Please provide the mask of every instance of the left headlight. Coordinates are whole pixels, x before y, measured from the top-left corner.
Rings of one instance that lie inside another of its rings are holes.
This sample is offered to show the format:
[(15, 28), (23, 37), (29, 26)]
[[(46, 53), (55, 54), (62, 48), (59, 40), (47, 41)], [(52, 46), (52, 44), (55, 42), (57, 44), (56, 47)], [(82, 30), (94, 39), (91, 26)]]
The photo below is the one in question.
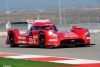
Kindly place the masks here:
[(53, 32), (51, 31), (47, 32), (50, 34), (48, 35), (53, 35)]
[(59, 36), (51, 31), (47, 32), (49, 33), (49, 35), (57, 37)]
[(91, 33), (88, 31), (85, 33), (85, 36)]

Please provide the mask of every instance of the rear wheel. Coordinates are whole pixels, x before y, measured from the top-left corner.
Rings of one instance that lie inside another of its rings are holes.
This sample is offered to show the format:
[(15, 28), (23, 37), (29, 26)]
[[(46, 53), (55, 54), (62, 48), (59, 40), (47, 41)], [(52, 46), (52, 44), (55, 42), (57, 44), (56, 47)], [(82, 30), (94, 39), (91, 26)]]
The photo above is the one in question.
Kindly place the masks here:
[(45, 36), (43, 32), (42, 31), (39, 35), (39, 46), (43, 48), (45, 47)]
[(9, 41), (10, 47), (18, 47), (20, 45), (15, 45), (14, 36), (13, 32), (10, 32), (9, 35)]

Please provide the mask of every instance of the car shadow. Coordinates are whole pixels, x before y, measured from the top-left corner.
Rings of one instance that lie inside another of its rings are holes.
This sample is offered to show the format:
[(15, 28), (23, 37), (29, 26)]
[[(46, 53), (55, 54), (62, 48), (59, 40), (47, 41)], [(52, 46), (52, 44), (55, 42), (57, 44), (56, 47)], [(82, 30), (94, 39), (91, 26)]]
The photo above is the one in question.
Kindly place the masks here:
[[(83, 47), (70, 46), (62, 46), (58, 47), (48, 48), (49, 47), (42, 48), (38, 46), (25, 45), (21, 45), (18, 47), (12, 47), (15, 48), (32, 48), (45, 49), (60, 49), (73, 48), (85, 48), (92, 47), (94, 46), (87, 45)], [(9, 48), (9, 47), (8, 46), (8, 48)]]

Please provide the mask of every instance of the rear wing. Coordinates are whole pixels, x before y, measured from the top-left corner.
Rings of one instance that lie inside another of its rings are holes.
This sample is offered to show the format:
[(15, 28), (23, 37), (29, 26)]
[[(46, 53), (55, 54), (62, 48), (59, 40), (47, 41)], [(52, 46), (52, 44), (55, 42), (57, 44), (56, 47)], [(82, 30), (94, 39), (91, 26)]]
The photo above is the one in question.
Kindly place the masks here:
[(26, 22), (13, 22), (7, 21), (6, 24), (6, 29), (12, 28), (11, 27), (11, 25), (18, 24), (27, 24), (28, 28), (28, 30), (29, 30), (33, 23), (38, 22), (49, 22), (49, 19), (44, 19), (46, 20), (26, 20)]
[(10, 29), (11, 27), (11, 25), (14, 25), (17, 24), (15, 25), (20, 24), (27, 24), (28, 26), (28, 31), (34, 22), (34, 20), (28, 20), (25, 22), (13, 22), (7, 21), (6, 24), (6, 29)]

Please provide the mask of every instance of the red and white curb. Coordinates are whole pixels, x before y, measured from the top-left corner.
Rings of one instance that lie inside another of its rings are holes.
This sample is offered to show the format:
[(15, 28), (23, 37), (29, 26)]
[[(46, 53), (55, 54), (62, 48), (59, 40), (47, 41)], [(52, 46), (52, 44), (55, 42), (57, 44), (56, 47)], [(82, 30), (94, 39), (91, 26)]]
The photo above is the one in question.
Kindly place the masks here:
[(21, 54), (11, 53), (6, 53), (2, 52), (4, 53), (0, 52), (0, 57), (9, 58), (17, 59), (30, 60), (40, 61), (49, 62), (61, 63), (70, 64), (79, 64), (77, 65), (84, 64), (98, 64), (99, 66), (100, 67), (100, 61), (96, 60), (92, 60), (82, 59), (71, 58), (63, 57), (49, 56), (37, 55)]

